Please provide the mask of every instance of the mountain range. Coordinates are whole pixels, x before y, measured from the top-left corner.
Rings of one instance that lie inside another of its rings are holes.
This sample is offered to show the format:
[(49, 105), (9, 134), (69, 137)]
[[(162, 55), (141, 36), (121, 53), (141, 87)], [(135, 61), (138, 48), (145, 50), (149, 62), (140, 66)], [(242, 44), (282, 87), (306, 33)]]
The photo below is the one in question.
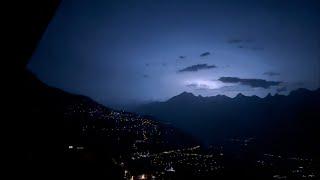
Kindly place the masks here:
[(135, 112), (151, 115), (161, 121), (168, 122), (191, 133), (209, 144), (216, 143), (220, 143), (230, 138), (241, 137), (252, 137), (260, 139), (261, 145), (275, 149), (292, 148), (296, 149), (314, 151), (319, 148), (317, 141), (320, 125), (320, 89), (313, 91), (305, 89), (298, 89), (293, 91), (287, 96), (278, 94), (272, 95), (270, 94), (263, 98), (256, 96), (245, 96), (240, 93), (236, 97), (232, 98), (222, 95), (208, 97), (196, 96), (191, 93), (185, 92), (171, 98), (164, 102), (155, 102), (142, 105), (135, 109)]
[[(266, 166), (267, 175), (256, 166), (257, 159), (246, 158), (247, 150), (241, 155), (245, 161), (238, 161), (238, 155), (234, 158), (233, 153), (224, 155), (225, 151), (218, 146), (219, 151), (209, 153), (200, 151), (199, 142), (189, 135), (174, 127), (162, 122), (169, 122), (175, 126), (187, 130), (208, 142), (215, 143), (225, 138), (240, 136), (253, 136), (258, 139), (263, 150), (254, 149), (252, 156), (269, 151), (270, 147), (284, 147), (284, 152), (293, 147), (297, 150), (314, 153), (314, 157), (318, 157), (319, 147), (317, 137), (319, 137), (319, 91), (310, 91), (302, 89), (293, 92), (288, 96), (269, 96), (264, 99), (239, 95), (235, 98), (229, 98), (225, 96), (207, 97), (201, 97), (188, 93), (183, 93), (167, 101), (147, 104), (140, 107), (136, 110), (152, 116), (158, 119), (122, 111), (117, 111), (102, 105), (85, 96), (72, 94), (46, 85), (30, 72), (26, 67), (42, 35), (59, 4), (60, 0), (49, 0), (41, 2), (20, 2), (10, 9), (16, 16), (8, 27), (14, 24), (11, 38), (15, 45), (9, 48), (13, 51), (7, 61), (13, 61), (14, 67), (4, 78), (10, 82), (3, 88), (10, 93), (4, 94), (6, 110), (2, 120), (10, 124), (3, 124), (4, 137), (8, 142), (3, 143), (3, 149), (11, 151), (2, 155), (9, 160), (5, 167), (10, 167), (9, 171), (5, 170), (11, 178), (18, 177), (37, 179), (59, 178), (80, 179), (129, 179), (135, 177), (142, 179), (142, 172), (163, 177), (163, 173), (171, 175), (175, 170), (167, 165), (175, 164), (176, 178), (164, 177), (159, 179), (207, 179), (214, 179), (225, 179), (220, 176), (221, 170), (227, 179), (274, 179), (284, 177), (277, 174), (280, 166), (274, 165), (279, 159), (272, 159), (273, 168)], [(320, 162), (298, 158), (293, 158), (295, 162), (299, 162), (298, 166), (301, 173), (300, 163)], [(259, 157), (259, 162), (267, 158), (273, 155), (268, 154), (263, 158)], [(304, 169), (315, 169), (309, 163)], [(287, 166), (292, 169), (292, 157)], [(238, 152), (242, 150), (237, 148), (233, 152)], [(290, 172), (286, 168), (283, 172)], [(253, 162), (252, 166), (248, 167)]]

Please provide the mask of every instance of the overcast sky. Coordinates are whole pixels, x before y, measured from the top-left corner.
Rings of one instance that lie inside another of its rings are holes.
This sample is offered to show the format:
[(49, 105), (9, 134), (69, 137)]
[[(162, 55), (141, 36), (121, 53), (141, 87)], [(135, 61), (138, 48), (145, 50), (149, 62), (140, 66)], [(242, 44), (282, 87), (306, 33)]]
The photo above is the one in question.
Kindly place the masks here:
[(184, 91), (192, 92), (197, 95), (209, 96), (219, 94), (234, 96), (238, 94), (265, 96), (269, 92), (287, 94), (290, 90), (302, 87), (312, 89), (320, 87), (320, 1), (302, 0), (232, 0), (215, 1), (193, 0), (164, 0), (160, 1), (144, 0), (126, 1), (116, 0), (112, 1), (98, 0), (64, 0), (61, 5), (43, 37), (36, 52), (30, 62), (29, 67), (41, 80), (50, 85), (70, 92), (86, 95), (98, 101), (108, 105), (157, 100), (165, 100)]

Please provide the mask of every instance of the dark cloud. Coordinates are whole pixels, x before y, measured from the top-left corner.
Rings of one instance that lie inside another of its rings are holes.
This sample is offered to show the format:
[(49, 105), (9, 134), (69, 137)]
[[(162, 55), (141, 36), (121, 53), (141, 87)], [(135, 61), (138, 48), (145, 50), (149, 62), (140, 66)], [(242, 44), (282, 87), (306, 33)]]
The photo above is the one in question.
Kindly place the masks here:
[(205, 57), (210, 55), (212, 53), (208, 52), (206, 52), (201, 54), (200, 53), (200, 57)]
[(280, 73), (269, 71), (262, 74), (270, 76), (276, 76), (280, 75)]
[(284, 86), (284, 87), (277, 88), (277, 91), (278, 93), (287, 91), (287, 87)]
[(263, 48), (255, 46), (249, 45), (250, 44), (254, 43), (254, 40), (248, 39), (242, 40), (244, 39), (232, 39), (228, 41), (229, 44), (233, 44), (237, 45), (236, 47), (240, 49), (247, 49), (255, 51), (259, 51), (264, 50)]
[(277, 86), (281, 84), (283, 82), (277, 81), (269, 81), (262, 79), (243, 79), (236, 77), (220, 77), (218, 80), (224, 83), (239, 83), (243, 85), (246, 85), (252, 87), (259, 87), (267, 89), (272, 86)]
[(216, 66), (214, 65), (201, 64), (197, 64), (195, 65), (189, 66), (178, 71), (179, 72), (195, 72), (201, 70), (216, 68)]

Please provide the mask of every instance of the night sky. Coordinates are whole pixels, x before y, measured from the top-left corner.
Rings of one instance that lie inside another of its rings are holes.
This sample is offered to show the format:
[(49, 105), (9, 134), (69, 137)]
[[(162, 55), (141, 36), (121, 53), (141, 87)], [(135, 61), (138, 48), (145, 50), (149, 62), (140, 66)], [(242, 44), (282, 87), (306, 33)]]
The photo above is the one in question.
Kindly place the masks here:
[(108, 105), (135, 103), (157, 100), (165, 100), (184, 91), (192, 92), (197, 95), (208, 96), (224, 94), (232, 97), (239, 93), (247, 95), (257, 95), (262, 97), (269, 93), (275, 93), (288, 94), (291, 90), (301, 87), (312, 89), (320, 87), (320, 1), (302, 0), (258, 0), (254, 1), (242, 0), (224, 1), (204, 0), (183, 1), (175, 0), (158, 1), (146, 0), (124, 1), (116, 0), (112, 1), (100, 0), (64, 0), (61, 5), (43, 37), (29, 64), (29, 69), (33, 72), (43, 81), (49, 85), (74, 93), (86, 95), (98, 101)]

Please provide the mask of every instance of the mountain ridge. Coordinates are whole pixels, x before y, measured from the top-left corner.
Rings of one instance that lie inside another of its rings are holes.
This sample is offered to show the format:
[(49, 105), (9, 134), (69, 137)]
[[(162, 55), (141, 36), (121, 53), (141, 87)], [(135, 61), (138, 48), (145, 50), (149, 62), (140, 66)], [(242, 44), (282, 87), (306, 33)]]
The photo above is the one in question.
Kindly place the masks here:
[[(205, 98), (203, 99), (210, 98), (210, 99), (217, 98), (233, 99), (242, 98), (256, 98), (263, 99), (276, 96), (285, 97), (295, 94), (308, 93), (313, 92), (318, 93), (320, 92), (320, 88), (314, 90), (310, 90), (305, 88), (300, 88), (293, 90), (287, 95), (276, 93), (273, 95), (270, 93), (263, 97), (258, 97), (260, 96), (254, 95), (248, 96), (241, 93), (241, 92), (236, 95), (237, 96), (231, 97), (222, 94), (218, 94), (214, 96), (203, 96), (199, 95), (197, 96), (195, 95), (191, 92), (184, 91), (181, 93), (172, 97), (167, 100), (163, 101), (153, 101), (156, 102), (167, 102), (173, 99), (182, 98), (180, 97), (197, 98)], [(152, 101), (151, 103), (153, 103)]]
[(176, 126), (181, 128), (209, 143), (215, 143), (222, 139), (243, 136), (256, 136), (262, 139), (265, 143), (270, 145), (272, 142), (279, 141), (279, 145), (284, 142), (294, 146), (295, 142), (289, 139), (292, 138), (300, 139), (301, 144), (306, 143), (301, 139), (306, 139), (310, 140), (310, 144), (301, 147), (305, 147), (311, 149), (318, 149), (312, 147), (316, 141), (315, 137), (319, 134), (316, 128), (320, 128), (319, 116), (320, 108), (320, 89), (312, 91), (306, 89), (300, 88), (287, 95), (271, 94), (263, 98), (255, 96), (249, 96), (239, 95), (233, 98), (220, 95), (208, 97), (199, 97), (192, 94), (182, 93), (183, 97), (178, 95), (174, 97), (174, 102), (172, 99), (162, 102), (155, 102), (143, 105), (137, 108), (135, 112), (152, 116), (162, 121), (169, 122)]
[[(19, 138), (19, 150), (27, 154), (26, 161), (30, 163), (27, 169), (31, 173), (35, 173), (40, 169), (43, 174), (55, 173), (57, 175), (64, 175), (72, 177), (89, 177), (93, 179), (103, 177), (113, 179), (120, 179), (122, 175), (120, 166), (113, 162), (117, 157), (131, 154), (136, 151), (133, 147), (138, 141), (140, 146), (135, 148), (140, 151), (147, 150), (151, 153), (201, 144), (195, 138), (177, 128), (148, 117), (128, 112), (114, 110), (98, 103), (86, 96), (73, 94), (47, 85), (39, 80), (32, 72), (25, 70), (20, 82), (19, 106), (17, 106), (19, 119), (15, 121), (23, 128), (14, 131)], [(60, 165), (57, 167), (52, 167), (56, 164)]]

